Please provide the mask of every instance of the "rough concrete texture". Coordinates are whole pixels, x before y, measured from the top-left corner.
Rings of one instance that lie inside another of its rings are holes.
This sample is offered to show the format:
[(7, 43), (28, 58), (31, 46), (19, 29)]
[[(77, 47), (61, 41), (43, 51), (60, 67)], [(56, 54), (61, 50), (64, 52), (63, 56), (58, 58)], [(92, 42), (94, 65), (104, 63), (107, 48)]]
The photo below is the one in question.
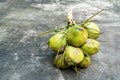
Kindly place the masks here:
[[(67, 0), (0, 0), (0, 80), (120, 80), (120, 0)], [(97, 11), (101, 10), (102, 9), (107, 9), (107, 10), (103, 12), (95, 17), (94, 16), (94, 21), (99, 25), (101, 30), (103, 33), (98, 40), (101, 42), (101, 49), (98, 54), (92, 56), (92, 65), (85, 69), (81, 69), (79, 72), (79, 77), (76, 77), (75, 73), (72, 69), (62, 70), (57, 69), (53, 64), (53, 57), (54, 57), (56, 53), (52, 51), (48, 48), (47, 43), (48, 40), (51, 35), (47, 35), (43, 37), (39, 37), (36, 35), (47, 30), (54, 29), (55, 27), (64, 26), (66, 23), (63, 21), (67, 19), (67, 13), (70, 9), (74, 10), (73, 11), (74, 19), (77, 20), (83, 20), (87, 18)]]

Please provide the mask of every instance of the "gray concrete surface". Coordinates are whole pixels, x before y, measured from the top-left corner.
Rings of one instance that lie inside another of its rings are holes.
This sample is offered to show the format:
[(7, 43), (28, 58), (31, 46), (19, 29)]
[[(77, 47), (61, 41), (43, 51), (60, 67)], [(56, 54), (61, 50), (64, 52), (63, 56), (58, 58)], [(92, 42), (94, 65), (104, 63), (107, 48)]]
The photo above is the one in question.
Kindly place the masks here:
[[(120, 80), (120, 0), (67, 0), (0, 0), (0, 80)], [(37, 37), (36, 35), (47, 30), (53, 29), (56, 27), (62, 26), (66, 24), (64, 21), (67, 17), (67, 13), (71, 8), (73, 11), (74, 19), (77, 20), (83, 20), (87, 18), (95, 12), (100, 10), (103, 9), (109, 9), (94, 18), (95, 22), (99, 25), (102, 32), (104, 32), (100, 37), (98, 40), (101, 42), (101, 49), (98, 54), (92, 56), (92, 65), (85, 69), (81, 69), (79, 72), (79, 77), (76, 77), (75, 73), (72, 69), (62, 70), (57, 69), (53, 64), (53, 58), (55, 54), (54, 52), (49, 49), (47, 45), (47, 41), (51, 35), (49, 35), (42, 37)]]

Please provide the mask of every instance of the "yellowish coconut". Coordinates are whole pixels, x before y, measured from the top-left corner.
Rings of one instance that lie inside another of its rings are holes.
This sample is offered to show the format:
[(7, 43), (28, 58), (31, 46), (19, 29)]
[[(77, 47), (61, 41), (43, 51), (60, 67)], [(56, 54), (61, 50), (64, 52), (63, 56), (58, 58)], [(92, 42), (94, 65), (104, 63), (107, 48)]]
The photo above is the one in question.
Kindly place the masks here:
[(59, 68), (64, 69), (70, 67), (64, 62), (64, 58), (63, 54), (58, 54), (60, 55), (56, 55), (54, 59), (54, 63), (58, 69)]
[(91, 64), (91, 60), (89, 55), (84, 54), (84, 58), (78, 65), (78, 67), (82, 67), (83, 68), (87, 67)]
[(87, 54), (92, 55), (96, 54), (99, 50), (100, 48), (100, 43), (97, 41), (93, 39), (87, 39), (87, 42), (81, 47)]
[(67, 41), (70, 45), (77, 46), (82, 46), (86, 41), (88, 37), (88, 33), (86, 29), (82, 27), (80, 27), (76, 25), (76, 26), (71, 27), (68, 29), (66, 39), (67, 37)]
[(87, 23), (83, 26), (87, 29), (88, 33), (88, 37), (92, 39), (97, 39), (100, 35), (100, 30), (98, 26), (98, 25), (93, 22), (89, 22)]
[(66, 38), (65, 34), (61, 33), (58, 33), (56, 34), (49, 39), (48, 44), (50, 48), (54, 51), (58, 51), (56, 52), (60, 51), (58, 52), (63, 52), (67, 44), (66, 39)]
[(65, 61), (69, 66), (73, 66), (79, 63), (83, 60), (84, 56), (84, 55), (80, 48), (78, 48), (71, 46), (67, 46), (65, 50)]

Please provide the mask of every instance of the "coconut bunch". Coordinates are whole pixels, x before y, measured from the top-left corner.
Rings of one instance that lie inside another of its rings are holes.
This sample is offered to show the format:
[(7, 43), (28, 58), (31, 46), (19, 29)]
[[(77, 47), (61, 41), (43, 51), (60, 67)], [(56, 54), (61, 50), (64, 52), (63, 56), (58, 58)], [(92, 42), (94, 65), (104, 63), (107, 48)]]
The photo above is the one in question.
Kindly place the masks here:
[(97, 37), (98, 39), (101, 33), (99, 27), (96, 23), (92, 21), (92, 18), (99, 13), (103, 11), (102, 9), (101, 11), (100, 11), (96, 13), (86, 20), (81, 23), (82, 24), (75, 23), (75, 22), (72, 17), (72, 12), (71, 10), (68, 14), (68, 24), (64, 29), (60, 29), (48, 40), (48, 44), (49, 48), (50, 48), (57, 53), (56, 54), (56, 55), (53, 62), (54, 62), (54, 63), (57, 68), (64, 69), (71, 67), (76, 71), (78, 77), (78, 68), (85, 68), (89, 66), (90, 66), (91, 62), (91, 58), (90, 58), (91, 56), (97, 54), (100, 49), (100, 43), (101, 42), (97, 41)]

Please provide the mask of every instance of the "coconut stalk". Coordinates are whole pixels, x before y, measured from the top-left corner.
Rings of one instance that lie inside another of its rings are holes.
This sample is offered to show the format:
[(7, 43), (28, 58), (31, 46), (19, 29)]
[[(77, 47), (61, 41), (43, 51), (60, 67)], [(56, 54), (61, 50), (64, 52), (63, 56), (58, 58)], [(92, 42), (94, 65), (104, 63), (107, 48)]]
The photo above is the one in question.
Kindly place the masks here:
[(74, 71), (76, 72), (76, 76), (78, 77), (79, 76), (78, 73), (78, 68), (75, 64), (75, 66), (73, 66)]
[(86, 23), (91, 21), (92, 19), (93, 18), (100, 13), (106, 9), (103, 9), (99, 11), (94, 14), (83, 22), (82, 26), (84, 26)]
[[(44, 32), (37, 35), (37, 36), (41, 37), (51, 33), (56, 32), (54, 28), (53, 30), (48, 30)], [(66, 28), (59, 28), (57, 32), (58, 32), (65, 29)]]

